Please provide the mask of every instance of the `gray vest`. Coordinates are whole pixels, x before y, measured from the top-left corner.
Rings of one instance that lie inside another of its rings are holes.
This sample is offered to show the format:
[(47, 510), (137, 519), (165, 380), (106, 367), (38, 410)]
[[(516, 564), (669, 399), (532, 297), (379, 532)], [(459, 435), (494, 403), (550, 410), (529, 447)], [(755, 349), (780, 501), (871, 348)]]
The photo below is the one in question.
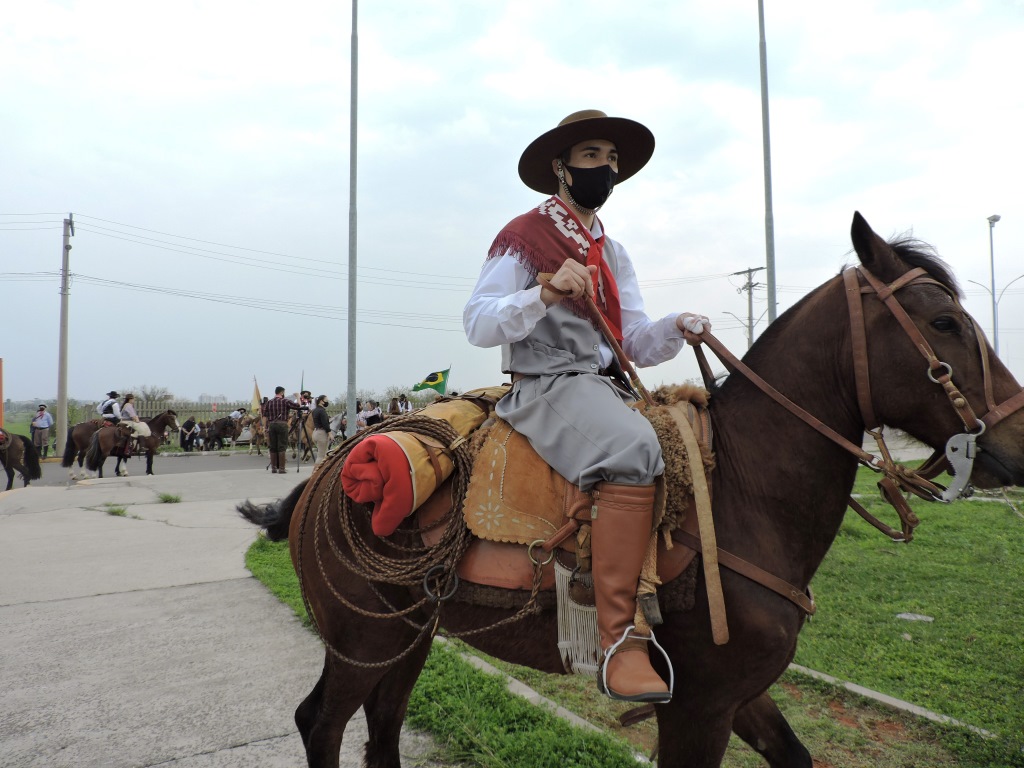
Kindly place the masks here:
[(502, 372), (507, 373), (518, 373), (530, 375), (542, 375), (572, 372), (587, 373), (597, 373), (600, 362), (599, 343), (602, 335), (590, 321), (578, 317), (560, 305), (553, 305), (528, 336), (522, 340), (502, 346)]

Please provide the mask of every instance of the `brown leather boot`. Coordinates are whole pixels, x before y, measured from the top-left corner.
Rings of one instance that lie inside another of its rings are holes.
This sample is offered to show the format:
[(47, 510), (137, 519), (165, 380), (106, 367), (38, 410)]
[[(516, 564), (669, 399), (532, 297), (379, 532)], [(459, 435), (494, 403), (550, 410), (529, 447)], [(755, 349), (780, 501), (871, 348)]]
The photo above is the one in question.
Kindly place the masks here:
[(281, 474), (286, 474), (286, 452), (282, 451), (277, 453), (278, 459), (278, 472)]
[(613, 699), (638, 702), (663, 703), (670, 701), (671, 693), (665, 682), (651, 666), (648, 654), (648, 638), (633, 634), (638, 583), (651, 535), (655, 494), (655, 485), (636, 486), (602, 482), (595, 487), (594, 497), (596, 510), (592, 525), (592, 571), (594, 580), (598, 627), (604, 658), (598, 678), (599, 689)]
[(271, 473), (274, 474), (278, 473), (278, 469), (277, 452), (270, 451), (269, 454), (270, 461)]

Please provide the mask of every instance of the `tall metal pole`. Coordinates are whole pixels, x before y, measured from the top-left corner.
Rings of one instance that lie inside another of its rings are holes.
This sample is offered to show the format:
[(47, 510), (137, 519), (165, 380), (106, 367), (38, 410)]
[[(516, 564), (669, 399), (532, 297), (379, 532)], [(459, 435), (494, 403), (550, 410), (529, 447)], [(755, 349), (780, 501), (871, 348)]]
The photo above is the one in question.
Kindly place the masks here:
[(994, 242), (993, 235), (995, 223), (1001, 219), (1001, 215), (993, 215), (988, 217), (990, 241), (990, 258), (991, 280), (992, 313), (993, 321), (993, 344), (995, 353), (998, 358), (999, 352), (998, 329), (998, 312), (996, 294), (996, 284), (994, 266)]
[(765, 201), (765, 228), (766, 250), (768, 317), (769, 324), (776, 319), (776, 288), (773, 209), (772, 200), (771, 167), (766, 47), (763, 0), (758, 0), (760, 70), (762, 122)]
[(354, 435), (356, 414), (357, 348), (357, 324), (356, 320), (357, 300), (357, 151), (358, 55), (357, 12), (358, 0), (352, 0), (351, 63), (350, 106), (350, 173), (349, 196), (349, 243), (348, 266), (348, 367), (346, 407), (348, 424)]
[(64, 455), (68, 425), (67, 371), (68, 357), (68, 308), (69, 286), (69, 255), (71, 248), (70, 237), (74, 235), (73, 213), (69, 213), (69, 217), (63, 220), (62, 256), (59, 347), (57, 394), (58, 398), (56, 420), (56, 455)]

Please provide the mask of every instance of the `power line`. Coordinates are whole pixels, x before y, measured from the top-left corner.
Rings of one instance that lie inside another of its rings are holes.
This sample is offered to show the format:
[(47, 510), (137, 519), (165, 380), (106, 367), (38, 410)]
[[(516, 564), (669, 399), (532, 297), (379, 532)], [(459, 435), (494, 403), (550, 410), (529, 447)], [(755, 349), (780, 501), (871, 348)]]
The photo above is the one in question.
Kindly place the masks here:
[[(82, 214), (78, 214), (80, 218), (92, 219), (115, 225), (176, 238), (200, 242), (207, 244), (264, 254), (289, 258), (302, 258), (300, 257), (291, 257), (285, 254), (254, 249), (210, 241), (154, 230), (95, 217)], [(321, 263), (332, 263), (325, 261)]]
[[(76, 214), (78, 229), (105, 237), (148, 247), (244, 266), (292, 274), (321, 277), (341, 280), (345, 279), (341, 271), (301, 265), (283, 265), (276, 261), (238, 254), (227, 253), (149, 237), (131, 232), (124, 232), (88, 222), (83, 223), (80, 219), (88, 219), (140, 231), (188, 241), (315, 264), (336, 265), (334, 261), (297, 256), (233, 245), (141, 227), (83, 214)], [(421, 281), (402, 283), (402, 276), (462, 281), (466, 285), (475, 283), (477, 276), (453, 275), (405, 271), (392, 268), (361, 266), (359, 270), (385, 273), (389, 275), (385, 283), (374, 281), (372, 275), (360, 279), (372, 284), (400, 285), (404, 287), (425, 287)], [(640, 287), (646, 289), (670, 287), (714, 280), (728, 276), (732, 273), (715, 273), (711, 274), (638, 281)], [(437, 290), (460, 291), (464, 288), (432, 286)], [(0, 214), (4, 216), (63, 215), (59, 214)], [(40, 227), (36, 229), (61, 228), (56, 224), (52, 227)], [(14, 229), (11, 231), (32, 231), (28, 229)], [(24, 222), (30, 224), (43, 222)]]
[[(260, 310), (325, 319), (339, 319), (344, 317), (345, 309), (321, 305), (312, 305), (222, 294), (216, 294), (131, 283), (78, 274), (74, 274), (74, 279), (97, 286), (130, 291), (155, 293), (182, 298), (187, 298)], [(359, 320), (361, 324), (463, 333), (461, 316), (428, 315), (414, 312), (394, 312), (383, 310), (361, 310), (361, 314), (387, 319), (426, 318), (431, 322), (458, 323), (458, 328), (441, 328), (426, 326), (420, 323), (414, 325), (370, 320)]]

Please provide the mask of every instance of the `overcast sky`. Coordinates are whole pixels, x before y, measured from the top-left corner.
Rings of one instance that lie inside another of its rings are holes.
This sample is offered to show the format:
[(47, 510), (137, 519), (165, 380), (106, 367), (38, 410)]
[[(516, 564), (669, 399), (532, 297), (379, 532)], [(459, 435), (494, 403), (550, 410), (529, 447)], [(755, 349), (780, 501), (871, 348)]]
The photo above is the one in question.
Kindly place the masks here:
[[(68, 393), (92, 401), (110, 389), (157, 384), (188, 400), (205, 393), (248, 399), (254, 375), (265, 395), (277, 384), (337, 396), (347, 385), (351, 7), (348, 3), (213, 0), (165, 5), (115, 0), (4, 2), (0, 42), (0, 344), (7, 399), (54, 398), (57, 392), (62, 219), (73, 212)], [(644, 122), (658, 143), (650, 165), (616, 190), (601, 216), (609, 232), (631, 252), (651, 316), (689, 309), (711, 316), (716, 333), (737, 353), (745, 349), (746, 296), (734, 272), (765, 265), (763, 170), (756, 0), (647, 2), (376, 2), (358, 7), (358, 389), (379, 392), (451, 366), (451, 386), (462, 390), (501, 382), (499, 351), (474, 349), (465, 341), (460, 315), (492, 238), (506, 222), (541, 201), (517, 179), (517, 161), (526, 144), (571, 112), (591, 107)], [(1003, 216), (993, 231), (997, 294), (1024, 271), (1024, 86), (1024, 0), (825, 3), (788, 0), (766, 3), (776, 264), (780, 313), (850, 260), (849, 226), (856, 209), (885, 237), (909, 231), (933, 245), (954, 268), (968, 295), (967, 307), (991, 333), (989, 215)], [(1024, 379), (1024, 278), (1007, 289), (999, 305), (1000, 353), (1019, 379)], [(677, 360), (640, 372), (648, 387), (698, 375), (686, 350)], [(758, 272), (753, 315), (765, 313), (764, 272)]]

